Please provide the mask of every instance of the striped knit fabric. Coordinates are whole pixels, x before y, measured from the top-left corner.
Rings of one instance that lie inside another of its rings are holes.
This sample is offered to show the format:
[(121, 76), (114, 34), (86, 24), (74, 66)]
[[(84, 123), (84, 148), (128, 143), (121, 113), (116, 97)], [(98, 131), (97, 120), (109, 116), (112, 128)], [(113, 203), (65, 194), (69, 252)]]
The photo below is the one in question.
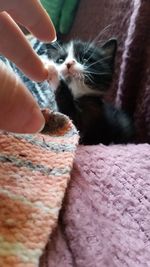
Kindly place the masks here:
[[(15, 64), (14, 64), (6, 58), (0, 55), (0, 60), (1, 60), (6, 64), (8, 69), (13, 70), (14, 73), (20, 77), (20, 78), (29, 90), (33, 96), (37, 101), (41, 108), (48, 108), (52, 109), (56, 111), (57, 109), (56, 102), (55, 104), (54, 94), (50, 87), (49, 83), (46, 81), (37, 83), (37, 82), (31, 80), (27, 77), (17, 68)], [(28, 38), (30, 42), (31, 45), (37, 54), (44, 60), (48, 60), (47, 52), (47, 48), (46, 45), (40, 42), (36, 39), (30, 36)]]
[[(75, 151), (78, 140), (78, 134), (75, 128), (67, 117), (56, 112), (50, 113), (50, 125), (47, 124), (46, 130), (42, 133), (33, 135), (19, 135), (1, 132), (0, 135), (0, 267), (38, 267), (40, 258), (50, 235), (57, 224), (58, 215), (60, 210), (66, 187), (69, 180)], [(30, 91), (32, 87), (36, 89), (33, 93), (39, 101), (41, 107), (48, 106), (48, 99), (52, 101), (51, 97), (47, 98), (44, 94), (46, 90), (41, 93), (39, 85), (31, 83)], [(42, 99), (41, 104), (39, 99)]]

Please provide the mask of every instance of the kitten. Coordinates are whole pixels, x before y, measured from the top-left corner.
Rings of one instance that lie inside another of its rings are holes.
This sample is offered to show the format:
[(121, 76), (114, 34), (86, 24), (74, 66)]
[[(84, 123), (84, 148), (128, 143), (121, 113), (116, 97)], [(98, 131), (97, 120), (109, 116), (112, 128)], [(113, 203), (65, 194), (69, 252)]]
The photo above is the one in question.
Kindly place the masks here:
[(61, 46), (57, 43), (54, 45), (47, 45), (49, 60), (48, 64), (49, 78), (49, 82), (55, 93), (56, 102), (59, 111), (70, 117), (79, 131), (80, 137), (80, 143), (86, 145), (91, 145), (101, 143), (107, 145), (111, 143), (126, 143), (130, 141), (133, 133), (131, 122), (125, 113), (110, 104), (105, 102), (103, 98), (104, 94), (107, 90), (112, 80), (116, 50), (117, 50), (117, 43), (116, 39), (110, 39), (99, 48), (92, 43), (83, 42), (78, 40), (72, 41)]

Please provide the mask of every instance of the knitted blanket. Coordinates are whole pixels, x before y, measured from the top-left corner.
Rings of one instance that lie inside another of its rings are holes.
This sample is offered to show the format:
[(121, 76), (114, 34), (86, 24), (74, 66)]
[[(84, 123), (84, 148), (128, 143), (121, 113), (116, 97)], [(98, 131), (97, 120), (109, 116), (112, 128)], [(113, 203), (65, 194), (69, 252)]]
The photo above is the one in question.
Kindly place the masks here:
[[(39, 260), (48, 240), (48, 238), (57, 224), (58, 217), (67, 184), (70, 178), (70, 173), (72, 166), (75, 151), (78, 140), (78, 134), (75, 128), (67, 117), (56, 112), (51, 112), (48, 118), (46, 118), (47, 124), (45, 129), (42, 133), (33, 135), (23, 135), (0, 132), (0, 267), (37, 267), (39, 264)], [(39, 103), (41, 107), (48, 107), (55, 110), (55, 105), (52, 92), (49, 87), (48, 83), (37, 84), (24, 77), (12, 63), (1, 57), (7, 65), (19, 74)], [(44, 46), (35, 40), (33, 44), (39, 49)]]
[(138, 145), (112, 145), (107, 147), (102, 145), (92, 146), (79, 146), (77, 151), (72, 174), (72, 178), (70, 181), (63, 207), (59, 221), (59, 225), (53, 234), (41, 263), (40, 267), (110, 267), (150, 267), (150, 169), (150, 145), (146, 144)]

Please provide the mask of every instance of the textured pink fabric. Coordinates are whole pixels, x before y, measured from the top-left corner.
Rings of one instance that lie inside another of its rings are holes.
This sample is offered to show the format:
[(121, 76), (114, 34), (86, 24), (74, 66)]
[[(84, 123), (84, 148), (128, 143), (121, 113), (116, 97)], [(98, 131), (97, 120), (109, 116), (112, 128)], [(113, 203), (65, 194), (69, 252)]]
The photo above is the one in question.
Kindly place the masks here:
[(119, 78), (119, 85), (117, 95), (117, 104), (119, 104), (132, 115), (133, 115), (136, 127), (137, 134), (137, 142), (150, 142), (150, 25), (150, 5), (148, 1), (138, 0), (134, 0), (134, 5), (132, 14), (130, 18), (130, 21), (126, 39), (124, 45), (124, 50), (122, 58), (121, 70)]
[(147, 143), (142, 145), (112, 146), (107, 147), (102, 145), (85, 147), (79, 147), (77, 151), (72, 177), (66, 196), (63, 209), (60, 217), (59, 226), (54, 235), (48, 247), (46, 261), (46, 267), (105, 267), (150, 267), (150, 168), (150, 155), (149, 153), (150, 147)]

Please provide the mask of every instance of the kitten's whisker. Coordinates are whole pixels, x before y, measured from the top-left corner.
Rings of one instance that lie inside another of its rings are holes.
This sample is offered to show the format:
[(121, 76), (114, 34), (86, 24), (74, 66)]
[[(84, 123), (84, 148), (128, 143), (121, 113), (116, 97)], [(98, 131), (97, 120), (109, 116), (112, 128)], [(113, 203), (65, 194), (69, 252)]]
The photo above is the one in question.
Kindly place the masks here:
[(96, 49), (96, 46), (93, 50), (93, 51), (86, 61), (85, 60), (85, 64), (88, 62), (93, 55)]
[(90, 78), (90, 74), (88, 75), (85, 74), (85, 77), (91, 81), (91, 83), (96, 84), (93, 80), (91, 76)]
[(62, 50), (63, 47), (60, 45), (58, 41), (53, 42), (55, 43), (51, 43), (52, 46), (56, 47), (56, 46), (60, 48)]
[(97, 47), (99, 44), (100, 47), (103, 46), (106, 40), (104, 39), (100, 39), (102, 40), (98, 40), (96, 43)]
[[(101, 42), (101, 44), (102, 44), (105, 42), (101, 40), (101, 41), (100, 40), (97, 42), (97, 40), (105, 31), (109, 29), (109, 27), (113, 26), (110, 24), (104, 28), (98, 35), (99, 36), (95, 36), (97, 37), (92, 41), (88, 43), (88, 48), (84, 53), (84, 55), (87, 53), (92, 45), (95, 46), (95, 42), (96, 43), (100, 43)], [(89, 60), (92, 56), (96, 49), (96, 47), (95, 47), (92, 53), (86, 61), (85, 63), (89, 61)]]
[[(98, 33), (94, 39), (93, 40), (93, 36), (90, 36), (89, 40), (88, 38), (88, 43), (92, 43), (93, 44), (97, 43), (98, 38), (102, 36), (112, 25), (113, 24), (110, 24), (108, 25)], [(103, 44), (103, 41), (102, 42)]]
[(93, 63), (92, 63), (86, 67), (85, 65), (86, 63), (84, 65), (85, 68), (88, 68), (98, 63), (100, 63), (106, 60), (107, 59), (111, 58), (111, 56), (107, 57), (105, 57), (101, 59), (96, 61)]
[(60, 45), (58, 41), (53, 42), (55, 43), (50, 43), (51, 48), (50, 46), (49, 49), (47, 46), (46, 51), (49, 52), (53, 49), (51, 47), (53, 47), (57, 50), (58, 48), (58, 50), (62, 50), (65, 51), (64, 47)]
[(89, 74), (102, 75), (110, 75), (112, 73), (108, 72), (96, 72), (88, 71), (84, 71), (84, 73)]
[[(90, 50), (91, 46), (91, 42), (88, 42), (84, 50), (84, 54), (82, 55), (84, 55)], [(87, 63), (87, 60), (86, 61)]]
[(92, 43), (95, 43), (93, 44), (97, 43), (98, 38), (102, 36), (112, 25), (113, 24), (111, 24), (107, 25), (104, 29), (101, 30), (97, 36), (93, 39)]
[[(93, 50), (91, 54), (87, 59), (85, 63), (86, 64), (90, 59), (93, 55), (96, 49), (97, 49), (94, 45), (95, 44), (91, 42), (90, 44), (89, 42), (89, 47), (87, 51), (85, 51), (87, 52), (83, 54), (85, 55), (89, 50), (91, 46), (92, 47), (92, 51)], [(93, 48), (92, 46), (93, 45)]]

